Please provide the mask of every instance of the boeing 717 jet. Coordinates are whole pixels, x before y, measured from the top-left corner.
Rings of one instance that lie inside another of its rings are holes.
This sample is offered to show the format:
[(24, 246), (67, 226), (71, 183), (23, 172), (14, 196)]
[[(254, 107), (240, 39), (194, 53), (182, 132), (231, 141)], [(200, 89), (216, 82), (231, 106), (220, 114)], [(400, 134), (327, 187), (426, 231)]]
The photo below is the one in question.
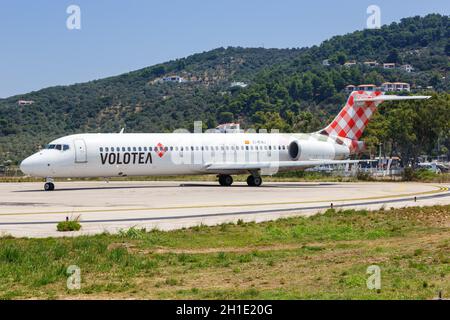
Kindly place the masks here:
[(118, 177), (133, 176), (217, 174), (220, 185), (229, 187), (233, 182), (232, 174), (249, 174), (247, 181), (248, 186), (259, 186), (263, 183), (261, 176), (289, 170), (301, 170), (321, 165), (330, 165), (359, 162), (355, 160), (348, 160), (351, 155), (359, 153), (364, 149), (364, 143), (359, 139), (378, 105), (384, 101), (419, 99), (428, 99), (430, 96), (406, 96), (386, 95), (381, 92), (354, 91), (350, 95), (345, 105), (333, 121), (323, 129), (312, 133), (207, 133), (122, 133), (91, 133), (70, 135), (52, 141), (41, 150), (22, 161), (20, 168), (27, 175), (45, 178), (44, 190), (49, 191), (54, 190), (54, 178)]

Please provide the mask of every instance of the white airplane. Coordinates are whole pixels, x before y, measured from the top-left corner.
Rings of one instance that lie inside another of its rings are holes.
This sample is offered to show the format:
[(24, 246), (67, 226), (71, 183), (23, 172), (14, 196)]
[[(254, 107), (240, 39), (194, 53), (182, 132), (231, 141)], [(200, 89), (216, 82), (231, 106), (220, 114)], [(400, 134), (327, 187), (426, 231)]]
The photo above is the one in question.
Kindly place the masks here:
[(310, 134), (240, 133), (170, 133), (166, 134), (124, 133), (102, 133), (69, 135), (52, 141), (43, 149), (22, 161), (20, 168), (27, 175), (45, 178), (44, 190), (49, 191), (54, 190), (53, 178), (115, 177), (157, 175), (217, 174), (221, 186), (230, 186), (233, 182), (232, 174), (250, 174), (247, 180), (248, 186), (260, 186), (262, 182), (261, 175), (270, 175), (279, 171), (300, 170), (316, 166), (358, 162), (358, 160), (346, 160), (351, 155), (361, 152), (364, 148), (364, 143), (358, 140), (361, 136), (373, 113), (381, 102), (391, 100), (428, 99), (430, 96), (403, 96), (385, 95), (381, 92), (354, 91), (350, 95), (344, 107), (332, 122), (322, 130)]

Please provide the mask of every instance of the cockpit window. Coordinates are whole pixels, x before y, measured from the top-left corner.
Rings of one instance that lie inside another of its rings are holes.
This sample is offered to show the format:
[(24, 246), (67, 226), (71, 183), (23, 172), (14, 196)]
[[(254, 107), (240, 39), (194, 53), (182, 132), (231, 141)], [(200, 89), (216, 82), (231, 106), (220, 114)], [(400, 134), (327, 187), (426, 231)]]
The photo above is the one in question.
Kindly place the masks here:
[(50, 145), (46, 145), (44, 149), (54, 149), (58, 150), (65, 151), (70, 149), (69, 145), (65, 144), (64, 145), (58, 144), (48, 144)]

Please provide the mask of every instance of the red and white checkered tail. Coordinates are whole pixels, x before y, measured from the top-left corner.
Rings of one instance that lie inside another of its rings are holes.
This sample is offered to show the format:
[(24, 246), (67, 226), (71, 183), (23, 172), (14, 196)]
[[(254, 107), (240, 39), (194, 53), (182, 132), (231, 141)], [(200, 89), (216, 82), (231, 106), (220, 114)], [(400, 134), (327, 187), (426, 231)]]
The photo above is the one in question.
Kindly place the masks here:
[(360, 91), (353, 91), (350, 95), (345, 105), (336, 117), (327, 127), (319, 132), (330, 136), (346, 138), (353, 140), (358, 140), (361, 136), (370, 119), (378, 106), (383, 101), (370, 101), (374, 98), (379, 96), (383, 93), (379, 91), (374, 92)]
[(353, 140), (358, 140), (361, 136), (370, 119), (375, 111), (378, 105), (384, 101), (412, 100), (429, 99), (431, 96), (408, 96), (386, 95), (379, 91), (372, 92), (368, 91), (353, 91), (350, 95), (344, 107), (332, 122), (327, 127), (320, 131), (321, 134), (337, 137), (346, 138)]

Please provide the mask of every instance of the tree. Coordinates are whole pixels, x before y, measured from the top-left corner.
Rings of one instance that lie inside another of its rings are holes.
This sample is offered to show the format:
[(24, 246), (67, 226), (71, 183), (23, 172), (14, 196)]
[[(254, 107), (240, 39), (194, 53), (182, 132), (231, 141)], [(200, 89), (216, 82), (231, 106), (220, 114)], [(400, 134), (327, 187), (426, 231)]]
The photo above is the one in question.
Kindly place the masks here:
[(229, 123), (234, 121), (234, 115), (230, 112), (221, 112), (219, 116), (219, 122), (222, 123)]
[(402, 60), (398, 50), (397, 49), (392, 49), (386, 59), (386, 62), (390, 63), (394, 63), (401, 64), (402, 62)]
[(348, 61), (348, 57), (347, 56), (344, 52), (340, 51), (339, 51), (331, 57), (330, 61), (335, 64), (343, 65), (344, 64)]

